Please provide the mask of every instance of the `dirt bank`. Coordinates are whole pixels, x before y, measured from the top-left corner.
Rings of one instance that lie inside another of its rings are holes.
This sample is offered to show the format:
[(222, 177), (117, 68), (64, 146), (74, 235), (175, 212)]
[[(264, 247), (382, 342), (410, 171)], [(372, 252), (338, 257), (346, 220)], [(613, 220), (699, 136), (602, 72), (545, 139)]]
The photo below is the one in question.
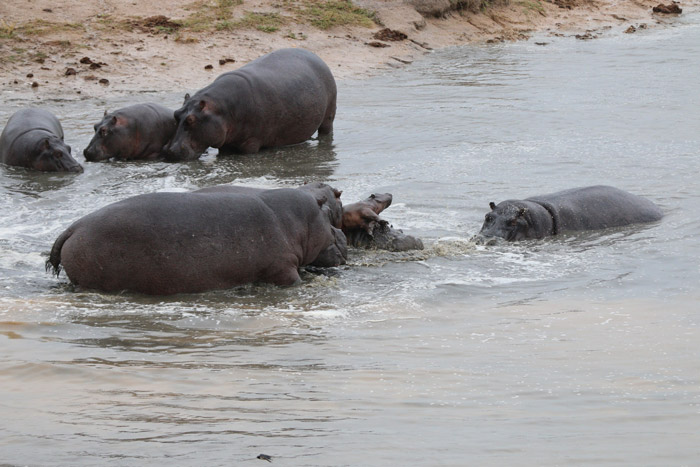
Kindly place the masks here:
[[(266, 52), (285, 47), (304, 47), (321, 55), (339, 79), (365, 77), (391, 68), (403, 66), (440, 47), (473, 43), (524, 39), (536, 32), (554, 35), (576, 35), (581, 39), (592, 39), (607, 29), (632, 32), (638, 29), (672, 21), (675, 16), (651, 12), (660, 0), (511, 0), (506, 4), (484, 8), (448, 0), (356, 0), (352, 5), (345, 1), (281, 0), (97, 0), (90, 2), (71, 0), (9, 0), (0, 4), (0, 89), (44, 95), (104, 95), (116, 92), (140, 90), (196, 91), (222, 72), (234, 69)], [(698, 0), (680, 6), (698, 8)]]

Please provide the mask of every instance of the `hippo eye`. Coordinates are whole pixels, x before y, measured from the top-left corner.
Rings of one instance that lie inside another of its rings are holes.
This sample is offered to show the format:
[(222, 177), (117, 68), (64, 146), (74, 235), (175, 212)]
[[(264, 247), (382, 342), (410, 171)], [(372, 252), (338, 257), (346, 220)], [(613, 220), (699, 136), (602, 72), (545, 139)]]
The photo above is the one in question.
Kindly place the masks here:
[(64, 156), (63, 155), (60, 151), (55, 151), (54, 153), (54, 157), (58, 159), (60, 159)]

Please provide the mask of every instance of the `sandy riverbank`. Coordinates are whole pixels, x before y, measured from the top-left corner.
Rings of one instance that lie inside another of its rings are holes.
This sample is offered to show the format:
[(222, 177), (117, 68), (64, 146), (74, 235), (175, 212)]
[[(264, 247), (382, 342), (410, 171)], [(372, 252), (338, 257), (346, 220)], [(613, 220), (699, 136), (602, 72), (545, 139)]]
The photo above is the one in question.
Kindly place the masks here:
[[(314, 22), (308, 0), (244, 0), (239, 4), (232, 0), (211, 0), (196, 2), (189, 0), (101, 0), (87, 3), (74, 0), (11, 0), (0, 5), (0, 89), (34, 93), (39, 96), (70, 95), (98, 96), (116, 92), (155, 90), (191, 91), (200, 88), (222, 72), (232, 70), (265, 53), (284, 47), (304, 47), (320, 55), (330, 66), (338, 79), (365, 77), (408, 64), (437, 48), (464, 44), (525, 39), (535, 33), (550, 35), (575, 35), (582, 40), (593, 39), (607, 30), (628, 31), (674, 21), (676, 15), (653, 14), (652, 7), (659, 4), (659, 0), (510, 0), (507, 5), (492, 6), (479, 12), (450, 9), (438, 1), (356, 0), (360, 20), (330, 27)], [(401, 34), (380, 34), (384, 27)], [(367, 12), (372, 20), (360, 18)]]

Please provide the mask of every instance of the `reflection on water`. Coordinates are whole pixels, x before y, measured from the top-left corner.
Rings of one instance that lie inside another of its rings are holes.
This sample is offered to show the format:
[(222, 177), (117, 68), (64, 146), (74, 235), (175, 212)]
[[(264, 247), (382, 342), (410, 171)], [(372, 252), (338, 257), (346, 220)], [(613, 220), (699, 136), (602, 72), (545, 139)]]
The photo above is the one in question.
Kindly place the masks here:
[[(339, 108), (333, 137), (251, 155), (220, 155), (214, 150), (195, 162), (87, 162), (81, 175), (38, 174), (0, 166), (0, 343), (1, 461), (15, 465), (261, 465), (256, 455), (268, 453), (278, 465), (691, 465), (697, 458), (700, 394), (698, 333), (700, 194), (697, 121), (700, 95), (686, 91), (695, 78), (700, 32), (691, 13), (669, 28), (589, 41), (558, 39), (543, 47), (528, 43), (442, 50), (402, 71), (368, 81), (339, 83)], [(53, 241), (72, 221), (114, 201), (153, 191), (184, 191), (224, 183), (272, 187), (295, 186), (310, 180), (327, 181), (342, 191), (345, 204), (378, 192), (392, 192), (395, 203), (381, 215), (396, 227), (424, 239), (426, 250), (402, 253), (352, 249), (347, 265), (327, 271), (303, 271), (301, 287), (251, 285), (202, 294), (155, 297), (80, 290), (44, 272), (44, 261)], [(482, 244), (474, 241), (490, 202), (594, 184), (610, 184), (647, 197), (660, 204), (666, 216), (658, 224), (567, 235), (540, 241)], [(183, 98), (179, 92), (116, 95), (104, 100), (49, 99), (45, 103), (60, 119), (75, 154), (81, 155), (102, 112), (148, 99), (176, 109)], [(32, 98), (8, 95), (0, 112), (0, 124)]]

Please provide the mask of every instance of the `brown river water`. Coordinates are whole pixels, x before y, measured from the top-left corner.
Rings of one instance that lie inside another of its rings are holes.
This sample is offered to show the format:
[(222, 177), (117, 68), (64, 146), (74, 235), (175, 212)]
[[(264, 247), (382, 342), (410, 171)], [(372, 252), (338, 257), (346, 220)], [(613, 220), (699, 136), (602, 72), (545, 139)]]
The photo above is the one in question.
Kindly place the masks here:
[[(185, 92), (122, 94), (104, 100), (71, 98), (40, 101), (29, 94), (2, 93), (1, 126), (17, 108), (41, 104), (58, 115), (84, 174), (48, 176), (0, 166), (0, 465), (46, 466), (268, 465), (257, 454), (272, 455), (272, 465), (308, 466), (621, 465), (697, 465), (700, 461), (700, 96), (700, 15), (690, 12), (672, 26), (625, 35), (614, 31), (595, 41), (548, 37), (512, 44), (441, 50), (405, 69), (368, 80), (339, 82), (339, 106), (332, 144), (309, 143), (250, 156), (216, 158), (215, 151), (194, 163), (85, 163), (82, 154), (103, 111), (150, 99), (177, 108)], [(342, 190), (346, 204), (376, 192), (392, 192), (395, 203), (382, 215), (396, 227), (424, 239), (426, 250), (409, 254), (352, 250), (349, 265), (320, 274), (306, 272), (299, 287), (250, 286), (195, 295), (156, 297), (77, 290), (43, 270), (53, 239), (74, 220), (116, 200), (147, 192), (189, 190), (226, 182), (267, 187), (296, 186), (307, 180), (323, 180)], [(595, 184), (609, 184), (649, 198), (660, 205), (666, 215), (660, 223), (514, 244), (478, 245), (472, 241), (491, 202)]]

